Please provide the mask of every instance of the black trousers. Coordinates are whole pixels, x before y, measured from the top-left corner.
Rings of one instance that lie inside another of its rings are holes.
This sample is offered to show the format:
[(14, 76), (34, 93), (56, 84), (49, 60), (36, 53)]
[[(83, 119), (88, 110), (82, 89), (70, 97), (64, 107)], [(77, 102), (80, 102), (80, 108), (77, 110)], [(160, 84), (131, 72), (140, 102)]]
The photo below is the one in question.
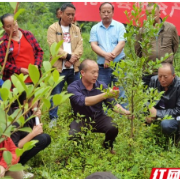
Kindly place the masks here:
[(36, 143), (35, 147), (33, 147), (33, 148), (29, 150), (24, 152), (20, 158), (19, 164), (20, 162), (23, 165), (30, 159), (35, 156), (38, 152), (44, 149), (51, 143), (51, 139), (49, 135), (44, 133), (42, 134), (41, 134), (32, 139), (32, 140), (36, 140), (40, 141)]
[(116, 124), (112, 122), (112, 118), (104, 114), (95, 119), (94, 120), (95, 123), (91, 123), (90, 121), (85, 122), (85, 120), (79, 121), (81, 122), (76, 122), (76, 120), (75, 120), (70, 124), (70, 128), (69, 135), (72, 135), (74, 138), (76, 135), (76, 133), (81, 132), (81, 127), (89, 127), (89, 124), (93, 127), (92, 132), (106, 133), (105, 134), (104, 147), (107, 148), (111, 147), (112, 149), (113, 147), (113, 143), (115, 139), (118, 134), (118, 131), (117, 124)]

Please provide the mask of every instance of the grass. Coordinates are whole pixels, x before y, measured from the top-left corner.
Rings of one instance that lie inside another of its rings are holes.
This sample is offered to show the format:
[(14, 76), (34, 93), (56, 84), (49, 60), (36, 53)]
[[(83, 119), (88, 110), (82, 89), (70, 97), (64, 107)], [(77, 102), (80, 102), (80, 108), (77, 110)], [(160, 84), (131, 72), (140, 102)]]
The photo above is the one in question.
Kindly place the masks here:
[(150, 177), (151, 169), (154, 167), (179, 167), (180, 165), (178, 158), (180, 154), (179, 149), (171, 145), (166, 144), (167, 140), (161, 133), (157, 124), (147, 127), (145, 126), (144, 122), (141, 122), (141, 127), (135, 127), (135, 138), (133, 142), (130, 138), (129, 140), (130, 123), (127, 119), (123, 118), (116, 114), (113, 114), (114, 120), (118, 125), (119, 131), (114, 147), (117, 153), (116, 155), (110, 154), (109, 150), (106, 150), (101, 146), (104, 139), (104, 134), (98, 133), (92, 133), (88, 131), (86, 136), (81, 135), (81, 141), (77, 142), (68, 140), (68, 136), (69, 126), (72, 120), (71, 115), (71, 110), (69, 100), (60, 107), (58, 113), (59, 113), (58, 126), (52, 129), (48, 128), (49, 119), (48, 114), (44, 115), (42, 121), (44, 125), (44, 131), (51, 135), (52, 141), (50, 146), (41, 152), (27, 163), (32, 167), (32, 171), (35, 175), (36, 178), (61, 179), (83, 179), (94, 172), (101, 171), (105, 171), (112, 172), (118, 179), (147, 179)]
[[(109, 150), (106, 150), (101, 146), (104, 139), (104, 134), (98, 133), (92, 133), (88, 131), (86, 136), (81, 135), (81, 141), (77, 142), (68, 140), (68, 136), (69, 126), (72, 121), (70, 103), (67, 101), (59, 107), (58, 115), (59, 113), (58, 126), (52, 129), (47, 128), (50, 121), (48, 114), (43, 115), (42, 120), (44, 128), (44, 132), (50, 134), (52, 141), (49, 147), (42, 151), (28, 162), (28, 165), (32, 167), (31, 173), (32, 171), (37, 179), (47, 178), (50, 179), (83, 179), (94, 172), (101, 171), (108, 171), (113, 173), (118, 179), (149, 179), (152, 167), (166, 168), (171, 167), (179, 167), (180, 165), (179, 159), (180, 153), (179, 149), (172, 145), (172, 139), (168, 145), (167, 140), (162, 134), (157, 123), (147, 128), (142, 121), (139, 126), (135, 126), (135, 137), (133, 142), (129, 137), (130, 127), (130, 123), (127, 119), (123, 118), (118, 115), (113, 114), (114, 121), (118, 124), (119, 132), (114, 147), (117, 153), (115, 156), (109, 153)], [(93, 59), (97, 59), (96, 54), (91, 49), (89, 42), (89, 34), (85, 32), (82, 34), (83, 40), (84, 52), (81, 60), (86, 58)], [(176, 74), (180, 75), (180, 51), (177, 52), (175, 64)], [(40, 42), (45, 49), (45, 60), (47, 60), (49, 56), (48, 47), (46, 42), (41, 40)], [(47, 32), (42, 30), (42, 31), (37, 38), (41, 39)]]
[[(69, 126), (72, 121), (70, 103), (67, 101), (59, 107), (58, 115), (59, 113), (58, 126), (52, 129), (47, 128), (50, 121), (48, 114), (44, 114), (42, 118), (45, 133), (48, 133), (51, 137), (52, 141), (49, 147), (42, 151), (28, 162), (27, 164), (32, 167), (31, 172), (35, 174), (35, 178), (40, 179), (46, 178), (51, 179), (83, 179), (94, 172), (101, 171), (108, 171), (113, 173), (118, 179), (149, 179), (152, 167), (166, 168), (171, 167), (175, 168), (180, 166), (180, 162), (179, 159), (180, 153), (179, 149), (172, 145), (172, 141), (171, 139), (167, 145), (167, 139), (162, 134), (157, 123), (149, 127), (145, 126), (144, 122), (138, 123), (141, 126), (135, 126), (134, 132), (135, 136), (133, 141), (129, 138), (130, 126), (130, 122), (126, 119), (116, 114), (112, 113), (114, 121), (118, 124), (119, 132), (114, 145), (114, 148), (117, 154), (113, 155), (109, 153), (109, 150), (106, 150), (101, 146), (104, 139), (104, 134), (98, 133), (92, 133), (88, 131), (86, 136), (81, 135), (81, 141), (69, 141), (68, 136)], [(45, 53), (44, 56), (44, 60), (49, 60), (49, 49), (46, 40), (46, 36), (47, 30), (42, 29), (39, 31), (40, 28), (36, 29), (30, 28), (31, 24), (28, 23), (21, 28), (30, 29), (37, 38)], [(89, 33), (83, 32), (82, 36), (83, 38), (83, 42), (84, 52), (81, 60), (88, 58), (96, 60), (97, 58), (95, 53), (91, 49), (89, 42)], [(176, 55), (175, 66), (176, 74), (180, 76), (180, 50)]]

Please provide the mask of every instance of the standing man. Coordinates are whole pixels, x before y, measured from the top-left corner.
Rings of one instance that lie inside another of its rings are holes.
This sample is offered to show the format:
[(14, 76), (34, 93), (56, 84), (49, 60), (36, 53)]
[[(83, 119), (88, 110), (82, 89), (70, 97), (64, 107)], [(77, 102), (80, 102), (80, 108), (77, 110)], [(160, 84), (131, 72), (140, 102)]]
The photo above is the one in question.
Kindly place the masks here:
[[(99, 67), (99, 75), (98, 80), (102, 81), (107, 85), (111, 85), (112, 81), (114, 85), (117, 80), (112, 74), (114, 70), (109, 67), (110, 62), (112, 61), (116, 63), (125, 58), (125, 54), (123, 50), (123, 49), (125, 45), (124, 33), (126, 32), (123, 24), (112, 19), (114, 14), (114, 8), (112, 4), (108, 2), (105, 2), (100, 5), (99, 10), (100, 16), (102, 20), (102, 21), (92, 27), (90, 35), (90, 41), (92, 49), (98, 56), (97, 62)], [(124, 97), (124, 91), (120, 89), (121, 97)]]
[[(69, 3), (64, 3), (60, 9), (60, 15), (61, 19), (57, 22), (53, 24), (48, 28), (47, 37), (47, 41), (50, 47), (54, 42), (58, 42), (57, 43), (62, 40), (64, 41), (62, 46), (59, 50), (59, 54), (61, 58), (57, 60), (54, 66), (59, 71), (60, 75), (60, 76), (64, 76), (64, 80), (57, 85), (52, 91), (52, 95), (61, 93), (62, 89), (64, 85), (65, 81), (69, 84), (76, 80), (80, 80), (79, 66), (80, 62), (79, 60), (83, 52), (83, 44), (81, 35), (80, 30), (76, 25), (72, 24), (75, 15), (76, 9), (73, 4)], [(56, 125), (57, 117), (58, 119), (57, 112), (58, 108), (57, 108), (50, 110), (50, 117), (51, 121), (50, 126), (51, 127)], [(53, 107), (53, 103), (51, 100), (51, 104)]]
[[(172, 53), (173, 55), (172, 55), (164, 61), (173, 64), (174, 54), (178, 51), (179, 39), (176, 28), (174, 25), (168, 22), (164, 22), (156, 37), (154, 37), (151, 41), (152, 48), (151, 46), (152, 52), (150, 56), (149, 55), (149, 60), (155, 61), (157, 57), (159, 60), (160, 58), (165, 56), (166, 53)], [(139, 41), (143, 41), (143, 37), (141, 31), (138, 37), (137, 36), (137, 41), (135, 47), (136, 52), (137, 56), (141, 57), (144, 56), (142, 52), (143, 52), (141, 47)], [(154, 22), (154, 26), (158, 23), (162, 23), (162, 19), (160, 17), (161, 12), (159, 7), (156, 3)], [(145, 85), (149, 85), (149, 83), (151, 79), (152, 76), (157, 74), (157, 70), (156, 73), (154, 70), (153, 74), (146, 74), (143, 78)], [(148, 3), (146, 10), (149, 13), (147, 14), (151, 14), (154, 7), (155, 3)]]
[(93, 132), (105, 133), (105, 139), (103, 144), (106, 149), (111, 148), (111, 153), (114, 154), (113, 147), (113, 143), (115, 139), (118, 134), (118, 129), (116, 124), (112, 122), (112, 118), (106, 115), (103, 110), (102, 105), (103, 101), (109, 108), (115, 109), (113, 110), (119, 113), (126, 115), (130, 115), (130, 112), (125, 109), (120, 105), (115, 103), (113, 98), (119, 96), (119, 90), (113, 90), (111, 89), (109, 93), (102, 93), (102, 91), (98, 89), (101, 85), (104, 90), (108, 88), (106, 84), (100, 81), (97, 81), (99, 70), (99, 68), (96, 62), (92, 60), (86, 59), (81, 63), (80, 68), (82, 78), (79, 80), (74, 82), (68, 86), (68, 92), (74, 94), (74, 95), (70, 97), (71, 104), (74, 112), (75, 117), (79, 120), (78, 114), (83, 115), (82, 121), (78, 122), (75, 118), (70, 126), (70, 130), (69, 134), (73, 136), (77, 133), (82, 131), (82, 127), (89, 127), (90, 124), (93, 128)]

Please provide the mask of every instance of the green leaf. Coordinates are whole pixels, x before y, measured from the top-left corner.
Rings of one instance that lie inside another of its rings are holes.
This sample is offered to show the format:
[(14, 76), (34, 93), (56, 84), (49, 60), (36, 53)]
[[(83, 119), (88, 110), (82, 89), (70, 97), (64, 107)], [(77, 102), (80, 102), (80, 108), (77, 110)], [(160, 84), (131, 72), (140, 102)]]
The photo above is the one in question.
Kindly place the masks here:
[(25, 151), (32, 149), (38, 141), (39, 140), (34, 140), (30, 141), (24, 144), (23, 149)]
[(6, 117), (5, 112), (1, 107), (0, 109), (0, 121), (1, 123), (5, 123), (6, 121)]
[(65, 76), (59, 76), (59, 78), (58, 83), (57, 81), (55, 86), (61, 82), (62, 81), (63, 81)]
[(49, 100), (43, 98), (43, 101), (45, 105), (47, 108), (48, 110), (51, 106), (51, 104)]
[(44, 61), (43, 64), (43, 66), (46, 72), (50, 70), (51, 68), (51, 63), (48, 61)]
[(27, 88), (27, 97), (31, 97), (32, 95), (32, 94), (34, 87), (33, 85), (28, 85)]
[(24, 150), (19, 148), (17, 148), (16, 151), (15, 151), (17, 156), (20, 157), (24, 152)]
[(23, 82), (26, 80), (29, 75), (23, 75)]
[(7, 88), (9, 91), (11, 88), (11, 81), (9, 79), (7, 80), (3, 83), (2, 88)]
[[(4, 32), (4, 30), (0, 30), (0, 34), (1, 36)], [(2, 42), (4, 41), (0, 41), (0, 45)]]
[(60, 74), (59, 73), (57, 70), (54, 70), (53, 73), (53, 78), (55, 82), (58, 82)]
[[(0, 138), (0, 143), (4, 141), (5, 139), (5, 137), (1, 138), (3, 137)], [(0, 128), (1, 128), (1, 127), (0, 126)], [(3, 149), (3, 148), (2, 147), (2, 149)]]
[(57, 94), (53, 96), (53, 102), (55, 106), (59, 105), (62, 99), (62, 95), (61, 94)]
[(30, 64), (28, 68), (30, 77), (34, 84), (37, 84), (38, 80), (39, 82), (40, 74), (38, 68), (34, 65)]
[(22, 111), (23, 110), (20, 110), (19, 108), (17, 109), (13, 112), (14, 113), (9, 116), (14, 120), (15, 118), (18, 119), (19, 119), (20, 115), (21, 117)]
[(11, 6), (13, 9), (14, 10), (15, 10), (17, 3), (18, 2), (9, 2)]
[(63, 44), (63, 40), (62, 40), (58, 42), (55, 49), (56, 53), (56, 56), (58, 54), (59, 50), (59, 49), (62, 45)]
[[(39, 89), (38, 87), (35, 91), (35, 97), (40, 95), (41, 96), (46, 95), (48, 92), (50, 87), (44, 87), (42, 88), (41, 86)], [(34, 100), (34, 102), (35, 102), (35, 101)]]
[(71, 94), (64, 94), (67, 92), (62, 92), (61, 94), (57, 94), (53, 96), (53, 102), (55, 106), (59, 105), (65, 101), (71, 96), (73, 95)]
[(25, 76), (22, 74), (18, 74), (20, 75), (15, 74), (15, 75), (19, 81), (19, 82), (25, 91), (27, 92), (27, 88), (24, 82), (24, 81), (27, 77), (27, 75)]
[(3, 157), (5, 161), (8, 165), (10, 165), (12, 160), (12, 156), (11, 152), (7, 151), (4, 151), (3, 153)]
[(9, 122), (8, 125), (10, 125), (5, 131), (3, 134), (5, 136), (10, 137), (12, 130), (13, 132), (14, 127), (12, 125), (11, 126)]
[[(13, 96), (17, 96), (18, 92), (18, 89), (17, 88), (13, 88)], [(12, 76), (11, 75), (11, 77), (12, 77)]]
[(50, 52), (53, 58), (56, 54), (56, 48), (57, 42), (55, 42), (51, 45), (50, 50)]
[[(17, 88), (16, 91), (20, 93), (22, 93), (24, 90), (25, 92), (25, 90), (19, 79), (16, 77), (19, 75), (15, 76), (17, 75), (12, 75), (11, 78), (13, 85)], [(14, 88), (13, 91), (15, 91)]]
[(14, 16), (14, 20), (16, 20), (19, 15), (25, 11), (25, 9), (19, 9)]
[(64, 95), (63, 96), (61, 102), (62, 103), (68, 99), (70, 99), (68, 98), (74, 94), (69, 94), (71, 93)]
[(1, 88), (0, 90), (0, 94), (3, 101), (6, 101), (8, 98), (9, 94), (9, 90), (6, 88)]
[[(2, 135), (4, 131), (6, 128), (6, 124), (1, 122), (0, 120), (0, 134)], [(2, 138), (0, 138), (0, 143), (3, 141), (5, 140)]]
[(48, 82), (50, 85), (51, 86), (55, 85), (54, 84), (53, 80), (53, 76), (49, 76)]
[(22, 127), (24, 125), (25, 121), (24, 116), (20, 116), (17, 121), (18, 124)]
[(18, 164), (16, 164), (10, 167), (9, 170), (10, 171), (21, 171), (25, 169), (24, 165), (23, 167), (19, 162)]
[(61, 56), (56, 56), (54, 57), (53, 58), (50, 63), (51, 63), (52, 67), (55, 63)]
[(28, 132), (28, 133), (32, 132), (32, 129), (29, 127), (22, 127), (24, 128), (20, 128), (19, 131), (21, 131)]

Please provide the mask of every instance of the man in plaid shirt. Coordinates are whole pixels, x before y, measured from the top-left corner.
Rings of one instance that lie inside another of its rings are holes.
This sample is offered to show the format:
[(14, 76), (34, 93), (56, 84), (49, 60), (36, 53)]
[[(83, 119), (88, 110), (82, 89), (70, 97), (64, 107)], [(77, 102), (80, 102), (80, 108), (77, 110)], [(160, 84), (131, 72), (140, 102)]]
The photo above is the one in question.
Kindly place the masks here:
[[(0, 38), (1, 43), (0, 46), (0, 63), (2, 67), (4, 62), (4, 61), (8, 44), (9, 37), (12, 30), (12, 37), (8, 54), (8, 58), (5, 67), (3, 74), (3, 78), (1, 79), (5, 80), (10, 79), (11, 75), (15, 74), (14, 73), (18, 74), (23, 73), (24, 75), (28, 75), (29, 74), (28, 69), (29, 64), (33, 64), (37, 66), (38, 69), (40, 69), (42, 64), (43, 56), (43, 51), (39, 45), (33, 34), (31, 32), (23, 30), (19, 28), (18, 27), (17, 21), (14, 21), (14, 18), (12, 14), (6, 14), (1, 17), (1, 21), (3, 25), (3, 29), (5, 30), (5, 33), (2, 38)], [(32, 82), (29, 76), (25, 81), (26, 83), (30, 83)]]

